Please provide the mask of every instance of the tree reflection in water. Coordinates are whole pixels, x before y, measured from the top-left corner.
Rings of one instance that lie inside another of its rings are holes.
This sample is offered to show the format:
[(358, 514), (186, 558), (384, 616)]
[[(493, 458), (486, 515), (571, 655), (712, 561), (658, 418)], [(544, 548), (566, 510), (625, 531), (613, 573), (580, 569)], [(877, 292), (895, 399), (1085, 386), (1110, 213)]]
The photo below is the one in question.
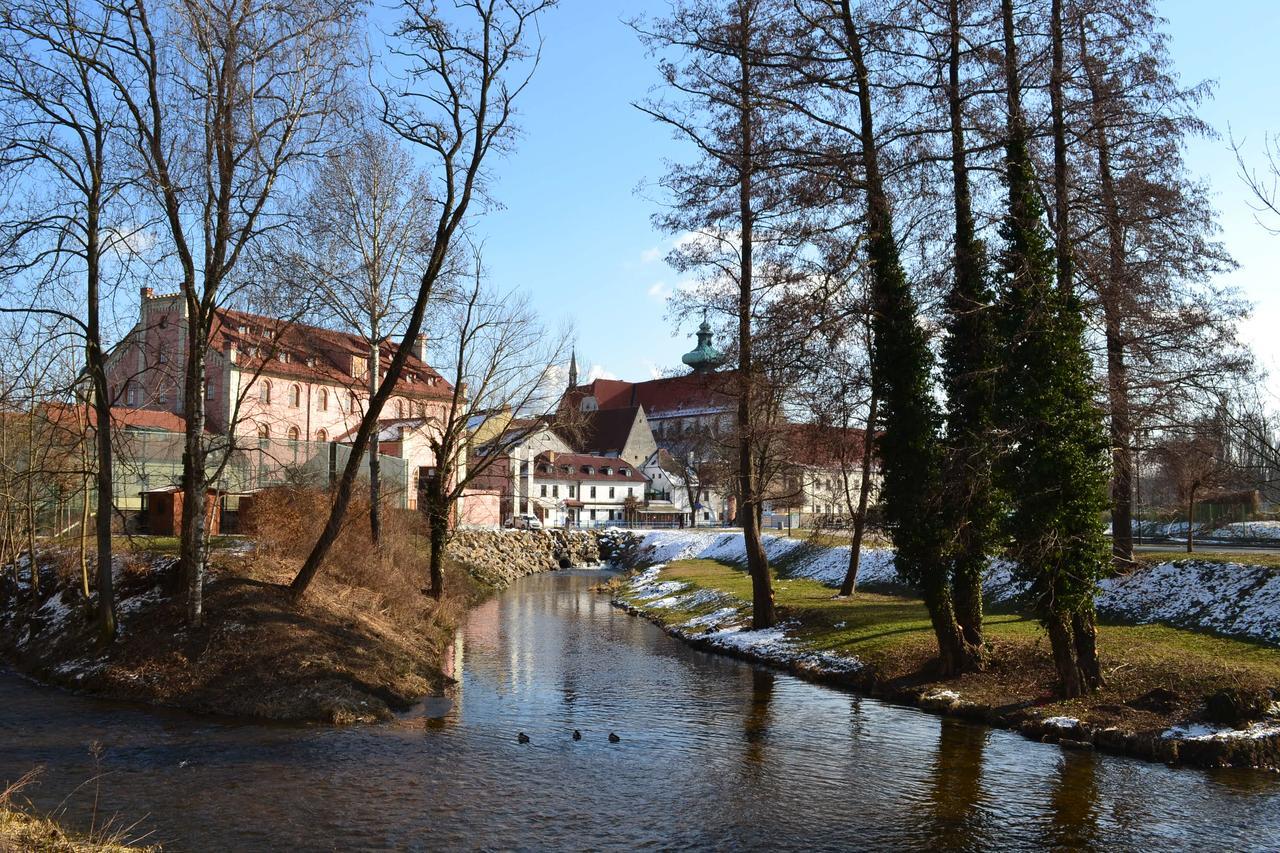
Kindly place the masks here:
[(750, 703), (744, 721), (744, 767), (746, 779), (758, 780), (764, 767), (766, 748), (768, 744), (769, 712), (774, 695), (776, 676), (773, 671), (757, 667), (752, 669)]
[(952, 719), (942, 717), (933, 767), (929, 804), (931, 808), (929, 848), (937, 850), (976, 850), (984, 848), (988, 839), (984, 827), (986, 812), (981, 808), (985, 797), (982, 783), (984, 754), (990, 730)]
[(1099, 795), (1097, 757), (1093, 751), (1064, 750), (1050, 797), (1050, 820), (1045, 827), (1046, 835), (1045, 844), (1056, 849), (1094, 849), (1100, 846), (1098, 803)]

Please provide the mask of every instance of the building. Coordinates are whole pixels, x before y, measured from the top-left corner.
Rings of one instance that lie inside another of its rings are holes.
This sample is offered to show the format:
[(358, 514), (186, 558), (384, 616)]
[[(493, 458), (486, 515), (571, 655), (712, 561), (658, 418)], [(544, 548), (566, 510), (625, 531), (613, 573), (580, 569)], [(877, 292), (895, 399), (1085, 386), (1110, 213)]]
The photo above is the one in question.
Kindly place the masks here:
[(576, 453), (561, 453), (546, 451), (535, 458), (534, 483), (536, 491), (532, 501), (535, 514), (548, 526), (596, 526), (612, 522), (639, 521), (644, 504), (648, 481), (638, 468), (619, 458)]
[[(308, 480), (322, 482), (345, 463), (348, 451), (342, 443), (353, 435), (367, 406), (371, 347), (359, 336), (229, 309), (219, 309), (214, 317), (204, 379), (207, 431), (226, 437), (229, 460), (217, 489), (229, 493), (247, 493), (267, 485)], [(184, 410), (184, 370), (187, 354), (186, 302), (181, 294), (156, 295), (150, 288), (142, 288), (138, 322), (108, 356), (108, 380), (113, 397), (129, 411), (146, 411), (181, 416)], [(402, 506), (414, 507), (420, 478), (435, 468), (435, 460), (423, 431), (442, 413), (452, 395), (453, 387), (425, 362), (425, 341), (421, 337), (385, 407), (378, 437), (387, 494), (398, 494)], [(176, 482), (156, 482), (159, 460), (143, 449), (138, 458), (148, 468), (142, 479), (144, 490), (161, 489)], [(377, 353), (385, 370), (395, 352), (395, 343), (384, 342)]]

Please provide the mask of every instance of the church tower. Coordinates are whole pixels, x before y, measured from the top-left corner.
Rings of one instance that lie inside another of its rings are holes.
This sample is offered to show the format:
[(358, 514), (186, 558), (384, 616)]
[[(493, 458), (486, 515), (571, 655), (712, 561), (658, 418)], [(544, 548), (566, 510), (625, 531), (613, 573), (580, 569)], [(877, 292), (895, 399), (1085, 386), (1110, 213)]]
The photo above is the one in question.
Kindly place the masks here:
[(578, 373), (576, 361), (576, 350), (571, 352), (571, 359), (568, 370), (568, 390), (572, 391), (578, 384)]

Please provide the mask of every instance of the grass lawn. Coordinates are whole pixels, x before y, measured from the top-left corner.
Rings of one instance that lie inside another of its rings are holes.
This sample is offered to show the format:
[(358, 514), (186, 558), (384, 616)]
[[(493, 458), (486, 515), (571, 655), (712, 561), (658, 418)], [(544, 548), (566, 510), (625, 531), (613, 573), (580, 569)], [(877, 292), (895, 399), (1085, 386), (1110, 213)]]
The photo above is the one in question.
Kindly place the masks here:
[[(1204, 697), (1223, 686), (1262, 690), (1280, 687), (1280, 649), (1158, 625), (1102, 625), (1099, 631), (1099, 646), (1108, 686), (1099, 696), (1065, 702), (1051, 702), (1054, 679), (1047, 639), (1037, 621), (1016, 613), (989, 614), (984, 628), (991, 648), (988, 670), (951, 680), (946, 686), (971, 700), (996, 707), (1036, 702), (1061, 706), (1061, 711), (1091, 722), (1152, 727), (1195, 715)], [(853, 656), (876, 668), (878, 681), (905, 684), (933, 682), (934, 638), (925, 606), (916, 598), (859, 591), (853, 599), (835, 599), (831, 588), (809, 579), (776, 578), (775, 599), (780, 618), (798, 623), (791, 633), (811, 649)], [(745, 602), (751, 598), (750, 578), (741, 568), (706, 560), (675, 562), (662, 571), (662, 580), (681, 580), (699, 588), (717, 589)], [(1158, 713), (1126, 706), (1158, 687), (1177, 693), (1176, 708)], [(682, 624), (702, 611), (656, 610), (650, 614), (668, 624)]]
[[(138, 534), (129, 536), (118, 535), (113, 538), (113, 543), (116, 548), (123, 550), (177, 556), (180, 548), (180, 542), (178, 536), (155, 536)], [(209, 540), (210, 550), (219, 550), (230, 546), (241, 540), (241, 537), (223, 536), (212, 536)]]
[(1206, 546), (1210, 550), (1196, 550), (1189, 555), (1184, 549), (1152, 552), (1135, 552), (1134, 557), (1141, 563), (1151, 565), (1169, 562), (1192, 560), (1227, 563), (1238, 563), (1250, 565), (1257, 565), (1280, 568), (1280, 552), (1226, 551), (1211, 551), (1212, 546)]

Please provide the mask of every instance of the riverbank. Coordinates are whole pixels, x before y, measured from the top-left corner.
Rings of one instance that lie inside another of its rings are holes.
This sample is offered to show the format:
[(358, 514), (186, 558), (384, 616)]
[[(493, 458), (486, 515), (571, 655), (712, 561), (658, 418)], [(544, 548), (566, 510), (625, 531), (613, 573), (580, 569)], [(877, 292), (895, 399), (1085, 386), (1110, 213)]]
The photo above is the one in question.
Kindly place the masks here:
[[(41, 593), (33, 592), (28, 582), (16, 587), (10, 575), (0, 586), (0, 660), (36, 681), (108, 698), (229, 716), (296, 722), (352, 723), (386, 720), (448, 683), (440, 664), (464, 603), (456, 597), (439, 606), (418, 594), (413, 604), (405, 605), (332, 573), (321, 573), (303, 601), (295, 604), (285, 586), (297, 568), (295, 560), (255, 551), (246, 540), (212, 551), (204, 599), (205, 621), (200, 628), (188, 628), (185, 619), (185, 596), (175, 595), (177, 558), (165, 552), (167, 542), (142, 542), (142, 549), (120, 554), (115, 573), (118, 621), (118, 639), (105, 649), (98, 646), (89, 609), (63, 553), (52, 551), (41, 553)], [(467, 584), (465, 573), (453, 572), (454, 585)]]
[[(1249, 583), (1213, 567), (1158, 566), (1114, 583), (1112, 613), (1130, 613), (1127, 625), (1112, 617), (1101, 627), (1099, 642), (1109, 687), (1095, 697), (1060, 702), (1052, 697), (1054, 678), (1043, 633), (1038, 624), (1016, 612), (1017, 588), (997, 564), (987, 582), (995, 604), (986, 624), (992, 650), (987, 671), (941, 682), (932, 671), (933, 638), (925, 607), (895, 584), (891, 552), (871, 551), (866, 556), (864, 582), (854, 600), (835, 599), (827, 579), (848, 555), (781, 539), (765, 543), (781, 569), (775, 587), (781, 624), (765, 631), (748, 631), (750, 582), (741, 566), (741, 534), (685, 534), (647, 534), (635, 540), (628, 556), (633, 565), (662, 561), (616, 589), (615, 601), (696, 646), (776, 666), (814, 680), (837, 684), (883, 699), (1016, 730), (1032, 738), (1189, 765), (1280, 768), (1280, 706), (1275, 702), (1280, 684), (1280, 650), (1257, 639), (1242, 640), (1202, 633), (1206, 625), (1269, 637), (1274, 625), (1265, 625), (1267, 583), (1257, 573), (1243, 572)], [(1231, 589), (1236, 597), (1225, 609), (1214, 602)], [(1196, 622), (1201, 632), (1158, 622)], [(1203, 580), (1188, 588), (1184, 573)]]
[(81, 837), (68, 833), (56, 822), (46, 818), (37, 817), (0, 804), (0, 851), (21, 851), (25, 853), (139, 853), (160, 848), (134, 846), (114, 841)]

